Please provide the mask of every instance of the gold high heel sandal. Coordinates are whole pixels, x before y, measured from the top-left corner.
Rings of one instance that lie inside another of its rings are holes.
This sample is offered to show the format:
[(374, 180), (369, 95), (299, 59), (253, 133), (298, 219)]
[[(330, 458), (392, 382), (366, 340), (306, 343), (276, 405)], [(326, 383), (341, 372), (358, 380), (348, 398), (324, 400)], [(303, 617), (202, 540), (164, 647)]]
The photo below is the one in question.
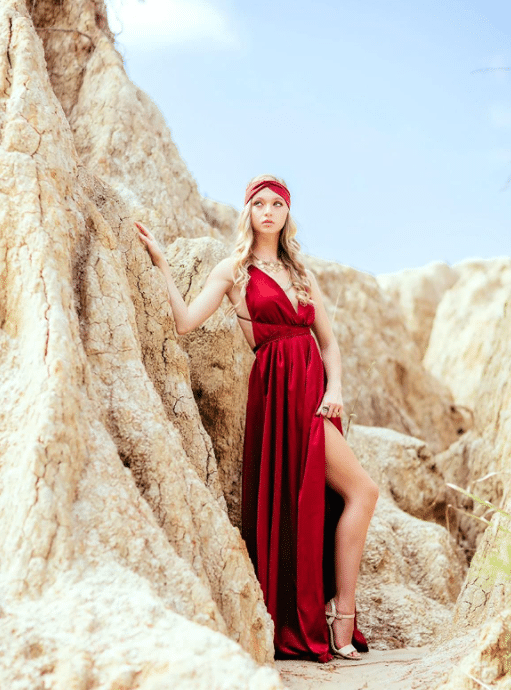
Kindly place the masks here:
[(358, 653), (354, 646), (351, 644), (346, 645), (338, 649), (335, 645), (335, 637), (333, 627), (333, 623), (335, 619), (354, 619), (356, 614), (341, 614), (337, 613), (335, 603), (333, 599), (328, 602), (327, 606), (330, 605), (330, 611), (326, 611), (326, 620), (329, 631), (330, 643), (331, 648), (335, 655), (350, 660), (360, 660), (362, 656), (351, 656), (352, 652)]

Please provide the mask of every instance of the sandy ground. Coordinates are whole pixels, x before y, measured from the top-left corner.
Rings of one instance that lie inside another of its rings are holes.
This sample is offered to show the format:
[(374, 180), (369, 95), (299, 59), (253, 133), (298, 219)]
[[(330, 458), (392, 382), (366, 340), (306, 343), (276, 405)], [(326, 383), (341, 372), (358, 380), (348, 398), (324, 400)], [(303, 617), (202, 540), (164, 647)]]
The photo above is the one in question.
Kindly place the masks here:
[(466, 650), (466, 645), (460, 645), (459, 639), (456, 643), (450, 643), (433, 651), (429, 647), (399, 649), (382, 651), (372, 650), (363, 656), (362, 660), (357, 662), (339, 659), (324, 664), (302, 661), (277, 661), (276, 666), (280, 673), (284, 684), (290, 690), (430, 690), (439, 685)]

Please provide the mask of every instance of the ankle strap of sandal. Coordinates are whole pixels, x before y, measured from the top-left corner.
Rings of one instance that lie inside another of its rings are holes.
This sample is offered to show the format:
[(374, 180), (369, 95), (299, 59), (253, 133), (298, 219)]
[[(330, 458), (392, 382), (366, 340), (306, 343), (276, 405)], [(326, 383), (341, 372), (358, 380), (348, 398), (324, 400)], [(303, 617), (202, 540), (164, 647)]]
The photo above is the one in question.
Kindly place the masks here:
[(354, 619), (355, 617), (355, 613), (351, 614), (341, 614), (337, 612), (334, 600), (332, 599), (329, 603), (331, 607), (331, 611), (325, 614), (329, 617), (335, 618), (338, 619)]

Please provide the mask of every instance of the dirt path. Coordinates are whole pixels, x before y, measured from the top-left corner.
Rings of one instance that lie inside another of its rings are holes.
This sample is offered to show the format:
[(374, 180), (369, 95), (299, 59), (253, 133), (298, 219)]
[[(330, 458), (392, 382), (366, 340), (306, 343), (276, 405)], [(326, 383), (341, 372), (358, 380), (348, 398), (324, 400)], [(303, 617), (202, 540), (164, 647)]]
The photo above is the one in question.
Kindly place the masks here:
[[(386, 687), (394, 690), (409, 690), (434, 686), (446, 669), (433, 668), (428, 664), (420, 663), (431, 649), (427, 647), (380, 651), (373, 650), (363, 655), (363, 659), (359, 662), (337, 659), (325, 664), (320, 664), (302, 661), (277, 661), (276, 665), (287, 688), (291, 690), (379, 690)], [(415, 673), (420, 666), (420, 673)]]

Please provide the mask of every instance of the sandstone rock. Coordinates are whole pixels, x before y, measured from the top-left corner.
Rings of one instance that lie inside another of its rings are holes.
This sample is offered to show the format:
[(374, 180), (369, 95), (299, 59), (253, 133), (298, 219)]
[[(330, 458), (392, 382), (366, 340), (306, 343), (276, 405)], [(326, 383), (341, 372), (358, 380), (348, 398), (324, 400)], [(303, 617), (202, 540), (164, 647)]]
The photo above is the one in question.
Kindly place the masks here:
[(309, 257), (307, 263), (316, 275), (325, 298), (326, 307), (339, 343), (343, 360), (343, 389), (346, 415), (355, 410), (357, 424), (388, 427), (425, 440), (434, 452), (445, 449), (467, 429), (466, 417), (457, 409), (448, 388), (426, 371), (422, 365), (419, 351), (407, 330), (400, 310), (380, 288), (375, 278), (346, 266)]
[[(509, 260), (501, 259), (489, 261), (470, 261), (457, 266), (460, 276), (458, 282), (446, 292), (438, 308), (425, 361), (440, 375), (447, 379), (457, 398), (474, 406), (474, 428), (446, 451), (436, 456), (435, 460), (447, 480), (469, 491), (474, 499), (452, 491), (446, 500), (458, 505), (468, 514), (459, 516), (458, 528), (463, 532), (469, 549), (478, 545), (456, 605), (453, 622), (443, 630), (443, 642), (449, 649), (465, 638), (471, 638), (471, 650), (464, 653), (442, 685), (435, 684), (437, 690), (480, 687), (511, 688), (510, 650), (511, 594), (510, 566), (511, 504), (509, 496), (509, 459), (511, 452), (511, 389), (507, 364), (510, 360), (511, 326)], [(491, 520), (491, 525), (482, 533), (480, 525), (469, 513)], [(434, 665), (437, 655), (436, 651), (428, 661)], [(480, 505), (479, 500), (490, 501), (488, 505)]]
[[(91, 679), (105, 686), (117, 667), (127, 688), (143, 677), (148, 688), (151, 669), (160, 674), (160, 686), (182, 676), (183, 685), (198, 682), (233, 687), (222, 661), (225, 649), (237, 670), (239, 687), (265, 687), (280, 687), (275, 673), (259, 671), (244, 651), (220, 633), (227, 633), (260, 662), (272, 659), (272, 628), (249, 558), (238, 531), (229, 524), (212, 449), (192, 396), (185, 356), (175, 341), (163, 286), (135, 232), (124, 204), (115, 192), (80, 166), (69, 125), (48, 80), (43, 52), (24, 4), (19, 0), (4, 4), (0, 11), (0, 110), (3, 127), (0, 148), (1, 224), (0, 281), (0, 514), (2, 518), (0, 574), (4, 632), (0, 675), (2, 687), (34, 687), (41, 674), (54, 674), (54, 687), (88, 687)], [(83, 609), (89, 598), (103, 634)], [(175, 648), (178, 638), (190, 648), (177, 654)], [(196, 662), (185, 670), (179, 666), (185, 657)], [(217, 671), (210, 667), (216, 650)], [(198, 649), (210, 659), (203, 664)]]
[(437, 686), (434, 690), (471, 690), (475, 687), (489, 687), (496, 690), (511, 690), (511, 609), (496, 614), (495, 618), (486, 624), (483, 628), (471, 651), (454, 667), (446, 681)]
[(179, 155), (163, 117), (154, 103), (127, 78), (121, 57), (114, 47), (113, 36), (108, 27), (104, 0), (55, 3), (51, 0), (38, 0), (30, 6), (34, 22), (43, 41), (52, 84), (72, 128), (76, 148), (84, 165), (112, 186), (130, 203), (129, 210), (139, 209), (139, 220), (149, 222), (159, 239), (167, 243), (179, 236), (221, 235), (218, 229), (209, 225), (196, 184)]
[(454, 604), (458, 595), (466, 568), (465, 558), (444, 527), (424, 520), (443, 513), (445, 490), (442, 479), (437, 470), (431, 453), (424, 442), (387, 429), (369, 428), (356, 425), (350, 431), (348, 441), (362, 464), (380, 488), (380, 497), (369, 529), (359, 577), (357, 603), (359, 624), (373, 649), (383, 649), (406, 646), (420, 646), (433, 642), (439, 630), (450, 623)]
[[(499, 505), (505, 485), (509, 485), (509, 468), (502, 464), (502, 449), (495, 439), (495, 432), (502, 438), (509, 426), (507, 421), (509, 414), (505, 401), (510, 398), (506, 388), (510, 372), (506, 368), (511, 352), (505, 340), (509, 338), (508, 313), (511, 294), (511, 259), (502, 258), (493, 260), (464, 262), (455, 266), (460, 275), (458, 282), (446, 292), (438, 308), (424, 362), (425, 366), (449, 385), (457, 402), (473, 410), (475, 429), (437, 458), (447, 481), (473, 492), (482, 499)], [(458, 513), (457, 522), (469, 549), (474, 549), (485, 525), (471, 517)], [(452, 491), (451, 502), (469, 513), (489, 517), (487, 508), (468, 498)]]
[(379, 499), (369, 530), (359, 576), (357, 592), (357, 604), (359, 627), (367, 636), (370, 646), (376, 649), (426, 645), (433, 642), (441, 629), (450, 624), (454, 604), (463, 579), (463, 563), (457, 552), (455, 543), (444, 528), (433, 523), (420, 521), (397, 509), (389, 499)]
[(438, 307), (431, 334), (429, 345), (424, 358), (424, 364), (429, 371), (448, 385), (452, 392), (457, 403), (473, 408), (479, 406), (478, 393), (485, 367), (493, 355), (493, 346), (496, 330), (503, 318), (505, 306), (511, 296), (511, 259), (503, 258), (484, 262), (468, 263), (460, 268), (461, 276), (454, 286), (445, 293)]
[[(492, 340), (491, 353), (484, 365), (477, 393), (477, 414), (475, 418), (475, 430), (479, 436), (476, 445), (470, 449), (469, 462), (475, 464), (469, 467), (474, 496), (480, 496), (490, 482), (494, 482), (495, 493), (490, 500), (496, 509), (488, 511), (487, 516), (491, 523), (482, 536), (458, 599), (453, 622), (450, 632), (451, 636), (459, 636), (465, 629), (488, 623), (502, 616), (498, 625), (486, 631), (477, 643), (474, 655), (469, 655), (461, 670), (476, 669), (478, 678), (485, 682), (485, 678), (493, 678), (496, 687), (509, 687), (509, 666), (506, 671), (507, 677), (502, 675), (506, 656), (498, 651), (509, 650), (509, 628), (511, 620), (511, 504), (509, 472), (509, 458), (511, 454), (511, 385), (506, 364), (511, 358), (511, 306), (509, 302), (504, 307), (502, 317), (488, 333)], [(476, 485), (473, 466), (485, 468), (485, 475)], [(455, 674), (447, 687), (455, 687), (460, 677)]]
[(24, 690), (29, 687), (57, 690), (83, 689), (93, 687), (113, 689), (132, 688), (143, 690), (165, 690), (172, 688), (191, 690), (213, 688), (245, 690), (284, 690), (277, 671), (268, 667), (261, 667), (235, 643), (219, 633), (192, 622), (168, 610), (146, 580), (112, 562), (77, 572), (62, 573), (55, 583), (39, 597), (6, 603), (0, 623), (2, 654), (0, 661), (0, 681), (3, 687), (13, 690)]
[(377, 276), (378, 283), (390, 297), (393, 303), (399, 306), (403, 314), (408, 329), (419, 350), (421, 358), (425, 354), (428, 344), (433, 322), (438, 305), (443, 295), (457, 280), (459, 276), (456, 269), (443, 262), (433, 262), (423, 267), (403, 270), (395, 273), (381, 274)]
[(437, 520), (443, 523), (446, 497), (446, 489), (444, 479), (437, 467), (436, 458), (424, 441), (392, 430), (378, 427), (368, 427), (360, 425), (351, 425), (347, 438), (348, 443), (378, 486), (380, 491), (380, 495), (394, 502), (399, 509), (423, 520)]
[[(190, 357), (190, 373), (193, 391), (203, 423), (213, 442), (222, 487), (232, 523), (241, 527), (241, 482), (242, 458), (248, 379), (254, 356), (235, 318), (226, 316), (226, 308), (231, 304), (226, 296), (222, 305), (201, 327), (180, 338), (180, 342)], [(213, 267), (228, 254), (224, 244), (211, 238), (189, 239), (179, 238), (168, 248), (166, 256), (179, 289), (187, 303), (193, 300), (202, 289), (205, 279)]]
[(202, 198), (201, 203), (208, 223), (214, 228), (218, 229), (227, 242), (232, 238), (238, 221), (239, 213), (236, 209), (230, 206), (213, 200), (208, 198)]

